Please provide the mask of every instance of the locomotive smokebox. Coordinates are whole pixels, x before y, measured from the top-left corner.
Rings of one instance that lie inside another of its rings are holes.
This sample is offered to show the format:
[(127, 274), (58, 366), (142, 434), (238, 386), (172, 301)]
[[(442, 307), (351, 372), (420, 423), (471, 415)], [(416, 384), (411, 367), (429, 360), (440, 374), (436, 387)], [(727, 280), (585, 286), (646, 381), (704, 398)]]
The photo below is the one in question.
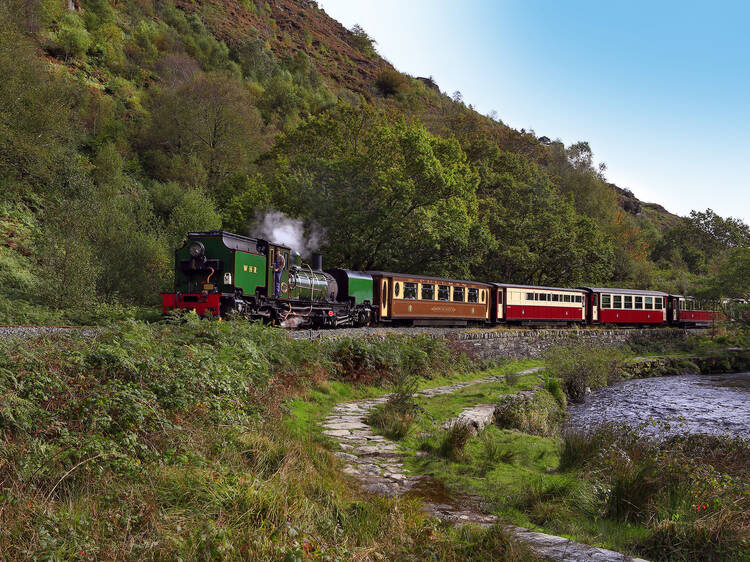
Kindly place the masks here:
[(323, 267), (323, 262), (322, 264), (323, 257), (321, 253), (313, 253), (312, 256), (312, 269), (316, 271), (322, 271)]

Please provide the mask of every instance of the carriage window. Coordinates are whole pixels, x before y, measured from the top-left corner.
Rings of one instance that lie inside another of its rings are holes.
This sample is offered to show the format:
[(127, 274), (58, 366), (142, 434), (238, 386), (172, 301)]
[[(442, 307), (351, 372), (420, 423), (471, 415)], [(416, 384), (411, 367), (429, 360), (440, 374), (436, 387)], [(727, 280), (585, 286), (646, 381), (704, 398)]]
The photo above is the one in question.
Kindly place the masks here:
[(450, 286), (438, 285), (438, 300), (442, 301), (446, 301), (450, 300)]
[[(502, 304), (503, 302), (503, 294), (502, 290), (498, 290), (498, 304)], [(528, 295), (530, 294), (527, 294), (527, 301), (528, 299)]]
[(681, 299), (680, 302), (680, 310), (685, 310), (685, 301)]
[(571, 295), (563, 295), (563, 302), (571, 302)]
[(606, 309), (604, 308), (608, 309), (611, 308), (611, 295), (607, 294), (602, 294), (601, 297), (601, 308)]
[(421, 299), (426, 300), (434, 300), (434, 284), (423, 284), (421, 290)]
[(551, 301), (556, 302), (560, 301), (559, 300), (559, 295), (557, 294), (551, 294)]
[(465, 292), (464, 287), (454, 287), (453, 292), (453, 301), (456, 302), (464, 302), (465, 298), (464, 299), (464, 294)]
[(613, 308), (619, 309), (622, 308), (622, 297), (619, 295), (614, 295), (613, 298)]
[(477, 303), (478, 301), (478, 293), (479, 293), (478, 289), (474, 288), (469, 288), (468, 291), (468, 302)]
[(400, 292), (400, 283), (396, 283), (394, 289), (394, 294), (397, 298), (399, 296)]
[(534, 293), (526, 293), (526, 299), (527, 301), (531, 301), (535, 300), (535, 298)]
[(582, 296), (580, 295), (576, 295), (575, 298), (575, 302), (580, 303), (582, 302)]
[(404, 285), (404, 299), (417, 299), (417, 283), (406, 282)]
[(624, 308), (627, 309), (632, 309), (633, 307), (633, 297), (629, 295), (628, 295), (624, 297)]
[(654, 309), (659, 310), (661, 310), (663, 307), (662, 301), (662, 297), (657, 297), (653, 300), (655, 301)]
[(637, 297), (634, 297), (634, 308), (640, 310), (644, 309), (643, 308), (643, 297), (639, 296), (635, 296)]
[(540, 302), (541, 301), (547, 301), (547, 296), (549, 296), (545, 293), (540, 293), (538, 294)]
[(644, 298), (645, 303), (644, 308), (647, 310), (652, 310), (653, 308), (653, 298), (648, 296)]
[(384, 304), (387, 300), (387, 284), (388, 283), (384, 282), (382, 288), (382, 301)]

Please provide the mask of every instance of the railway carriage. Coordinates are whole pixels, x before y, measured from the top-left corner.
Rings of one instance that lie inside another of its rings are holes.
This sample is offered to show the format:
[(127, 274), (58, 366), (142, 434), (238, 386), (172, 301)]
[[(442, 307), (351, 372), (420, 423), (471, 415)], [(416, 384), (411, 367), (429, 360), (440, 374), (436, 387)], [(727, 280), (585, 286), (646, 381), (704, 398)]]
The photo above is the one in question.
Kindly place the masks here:
[(614, 288), (603, 288), (583, 287), (588, 292), (587, 301), (587, 322), (591, 324), (663, 324), (667, 322), (667, 311), (668, 293), (654, 291)]
[(435, 277), (376, 271), (370, 271), (374, 286), (374, 304), (381, 322), (406, 323), (417, 326), (464, 325), (471, 323), (490, 323), (490, 303), (491, 285), (483, 283)]
[(512, 322), (528, 324), (541, 323), (584, 323), (586, 319), (586, 291), (578, 289), (493, 283), (493, 322)]
[(668, 302), (668, 322), (674, 325), (699, 327), (700, 326), (708, 326), (716, 319), (717, 313), (710, 311), (701, 309), (694, 298), (681, 295), (669, 295)]

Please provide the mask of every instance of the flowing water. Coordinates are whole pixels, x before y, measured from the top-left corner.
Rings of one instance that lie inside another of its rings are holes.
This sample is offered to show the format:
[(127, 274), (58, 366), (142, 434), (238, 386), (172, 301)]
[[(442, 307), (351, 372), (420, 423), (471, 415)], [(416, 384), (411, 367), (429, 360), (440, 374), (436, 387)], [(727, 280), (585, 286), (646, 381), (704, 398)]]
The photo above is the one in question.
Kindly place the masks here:
[(584, 404), (574, 404), (569, 407), (569, 425), (575, 427), (591, 427), (607, 422), (622, 422), (633, 425), (654, 420), (670, 423), (670, 432), (683, 432), (733, 435), (750, 438), (750, 373), (716, 375), (689, 375), (632, 380), (618, 383), (591, 393)]

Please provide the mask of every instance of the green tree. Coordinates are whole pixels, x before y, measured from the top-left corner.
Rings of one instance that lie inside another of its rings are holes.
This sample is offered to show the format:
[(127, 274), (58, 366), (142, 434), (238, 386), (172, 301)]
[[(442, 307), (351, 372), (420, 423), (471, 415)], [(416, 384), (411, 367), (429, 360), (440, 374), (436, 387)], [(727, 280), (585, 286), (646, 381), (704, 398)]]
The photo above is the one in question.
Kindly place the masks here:
[(274, 181), (274, 203), (288, 213), (303, 217), (324, 227), (327, 232), (327, 241), (324, 249), (334, 263), (359, 269), (391, 268), (399, 271), (464, 275), (468, 273), (470, 265), (481, 257), (471, 237), (477, 233), (475, 188), (476, 178), (457, 142), (433, 137), (420, 126), (410, 126), (402, 122), (391, 124), (371, 108), (340, 108), (310, 119), (296, 131), (287, 135), (278, 147)]
[(490, 151), (486, 158), (478, 162), (481, 177), (479, 192), (481, 214), (492, 236), (490, 250), (476, 270), (478, 277), (493, 280), (532, 284), (575, 284), (584, 282), (600, 282), (608, 279), (612, 271), (613, 251), (611, 243), (595, 220), (577, 214), (570, 201), (557, 192), (546, 173), (522, 155)]
[[(184, 83), (155, 94), (149, 104), (152, 115), (152, 123), (146, 145), (171, 156), (175, 156), (184, 161), (194, 157), (199, 160), (207, 176), (207, 187), (209, 191), (216, 190), (224, 179), (233, 172), (247, 170), (250, 163), (259, 153), (264, 141), (264, 127), (260, 115), (253, 105), (248, 92), (241, 83), (228, 74), (214, 72), (194, 74)], [(168, 167), (156, 172), (164, 179), (173, 179), (180, 170)]]

